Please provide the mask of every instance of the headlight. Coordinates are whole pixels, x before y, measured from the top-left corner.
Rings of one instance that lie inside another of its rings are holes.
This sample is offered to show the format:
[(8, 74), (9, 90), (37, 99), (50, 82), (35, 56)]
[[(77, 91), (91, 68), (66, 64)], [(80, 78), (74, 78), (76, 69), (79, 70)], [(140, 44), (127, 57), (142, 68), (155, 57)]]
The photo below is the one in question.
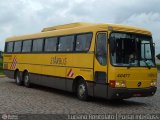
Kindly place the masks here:
[(116, 81), (115, 83), (115, 87), (126, 87), (125, 81), (121, 80), (120, 81)]
[(151, 81), (151, 86), (156, 86), (157, 84), (157, 82), (155, 81)]

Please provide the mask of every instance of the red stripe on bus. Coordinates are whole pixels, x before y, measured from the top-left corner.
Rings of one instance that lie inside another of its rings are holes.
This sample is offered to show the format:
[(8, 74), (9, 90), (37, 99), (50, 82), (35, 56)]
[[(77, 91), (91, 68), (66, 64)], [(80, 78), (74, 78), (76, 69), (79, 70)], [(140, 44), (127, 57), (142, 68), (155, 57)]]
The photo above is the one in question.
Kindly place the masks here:
[(71, 71), (73, 70), (71, 69), (70, 69), (67, 75), (68, 76), (69, 76)]

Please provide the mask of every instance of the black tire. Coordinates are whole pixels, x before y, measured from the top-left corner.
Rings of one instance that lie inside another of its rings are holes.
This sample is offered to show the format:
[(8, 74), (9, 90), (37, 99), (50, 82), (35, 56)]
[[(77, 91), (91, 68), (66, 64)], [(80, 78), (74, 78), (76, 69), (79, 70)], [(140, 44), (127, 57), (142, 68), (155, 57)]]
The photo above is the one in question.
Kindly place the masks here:
[(32, 87), (31, 86), (29, 75), (29, 73), (27, 72), (25, 72), (23, 78), (24, 82), (24, 86), (28, 88)]
[(78, 83), (77, 88), (76, 92), (77, 90), (77, 95), (78, 99), (82, 100), (83, 101), (87, 101), (89, 97), (88, 95), (88, 91), (86, 83), (84, 80), (80, 80)]
[(15, 80), (16, 84), (20, 86), (23, 85), (23, 80), (21, 79), (20, 72), (18, 70), (15, 75)]

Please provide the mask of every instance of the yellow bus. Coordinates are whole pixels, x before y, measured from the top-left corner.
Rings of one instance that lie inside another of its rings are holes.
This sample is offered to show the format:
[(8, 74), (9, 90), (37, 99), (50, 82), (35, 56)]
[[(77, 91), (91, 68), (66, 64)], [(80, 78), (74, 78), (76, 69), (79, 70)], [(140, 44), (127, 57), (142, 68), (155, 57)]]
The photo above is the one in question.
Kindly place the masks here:
[(68, 24), (45, 28), (40, 33), (11, 37), (6, 39), (4, 57), (4, 65), (3, 65), (6, 76), (14, 78), (17, 85), (23, 85), (29, 88), (32, 84), (36, 84), (72, 92), (76, 93), (77, 97), (81, 100), (87, 100), (91, 96), (96, 97), (100, 97), (108, 99), (126, 99), (132, 97), (141, 97), (152, 96), (156, 93), (157, 75), (157, 69), (155, 63), (154, 45), (152, 40), (152, 36), (150, 31), (140, 28), (122, 25), (110, 24), (75, 23)]

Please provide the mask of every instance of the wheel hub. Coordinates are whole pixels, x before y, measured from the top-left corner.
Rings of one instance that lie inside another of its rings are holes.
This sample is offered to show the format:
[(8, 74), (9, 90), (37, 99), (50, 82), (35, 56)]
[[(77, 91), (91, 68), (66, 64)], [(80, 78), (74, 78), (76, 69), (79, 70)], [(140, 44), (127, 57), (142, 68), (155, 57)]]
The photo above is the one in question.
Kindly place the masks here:
[(28, 83), (28, 76), (25, 76), (25, 77), (24, 81), (27, 86)]
[(85, 86), (83, 84), (79, 86), (79, 95), (82, 97), (85, 93)]
[(17, 83), (20, 83), (20, 79), (18, 75), (16, 78)]

